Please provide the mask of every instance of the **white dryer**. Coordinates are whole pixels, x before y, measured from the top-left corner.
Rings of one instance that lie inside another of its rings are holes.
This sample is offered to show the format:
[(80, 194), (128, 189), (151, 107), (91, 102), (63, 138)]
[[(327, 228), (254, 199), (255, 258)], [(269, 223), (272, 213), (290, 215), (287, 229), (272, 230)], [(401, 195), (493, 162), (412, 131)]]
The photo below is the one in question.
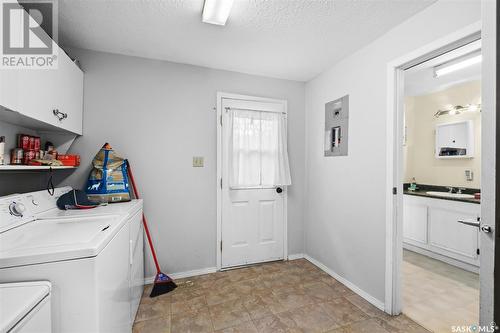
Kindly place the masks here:
[(51, 291), (51, 284), (47, 281), (37, 281), (35, 282), (13, 283), (0, 284), (0, 298), (1, 302), (0, 309), (0, 333), (52, 333), (51, 322), (51, 305), (50, 301)]
[(133, 323), (143, 290), (144, 272), (142, 216), (142, 200), (135, 200), (125, 203), (117, 203), (93, 209), (73, 211), (60, 211), (56, 205), (58, 197), (72, 188), (57, 188), (53, 197), (46, 191), (42, 191), (4, 197), (0, 197), (0, 283), (25, 281), (48, 280), (52, 285), (52, 332), (131, 332)]

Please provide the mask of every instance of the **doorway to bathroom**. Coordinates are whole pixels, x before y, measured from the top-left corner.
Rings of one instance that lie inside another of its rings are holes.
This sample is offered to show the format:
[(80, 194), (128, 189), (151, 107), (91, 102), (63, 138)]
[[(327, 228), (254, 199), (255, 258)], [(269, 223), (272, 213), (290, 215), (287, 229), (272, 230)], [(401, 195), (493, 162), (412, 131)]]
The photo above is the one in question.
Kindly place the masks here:
[(390, 105), (388, 135), (391, 139), (388, 156), (388, 191), (387, 220), (386, 311), (395, 314), (402, 313), (434, 332), (453, 332), (492, 322), (493, 243), (493, 221), (489, 219), (481, 201), (481, 180), (484, 176), (484, 161), (495, 154), (489, 148), (481, 145), (483, 130), (491, 131), (491, 123), (485, 121), (484, 97), (492, 97), (483, 93), (482, 52), (480, 29), (478, 24), (446, 37), (389, 64), (388, 68)]
[(401, 269), (402, 293), (402, 312), (433, 332), (452, 332), (454, 327), (464, 327), (479, 323), (480, 211), (481, 173), (481, 40), (476, 40), (405, 70), (404, 74), (403, 161), (403, 204), (402, 208), (403, 224), (403, 257)]

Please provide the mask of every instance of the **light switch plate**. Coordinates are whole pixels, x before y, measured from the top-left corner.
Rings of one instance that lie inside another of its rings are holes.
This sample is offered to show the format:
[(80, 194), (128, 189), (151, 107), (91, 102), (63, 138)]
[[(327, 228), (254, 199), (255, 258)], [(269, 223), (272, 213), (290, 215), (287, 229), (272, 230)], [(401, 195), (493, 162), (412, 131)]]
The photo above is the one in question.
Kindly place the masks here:
[(192, 166), (195, 167), (204, 167), (204, 157), (200, 156), (193, 156)]

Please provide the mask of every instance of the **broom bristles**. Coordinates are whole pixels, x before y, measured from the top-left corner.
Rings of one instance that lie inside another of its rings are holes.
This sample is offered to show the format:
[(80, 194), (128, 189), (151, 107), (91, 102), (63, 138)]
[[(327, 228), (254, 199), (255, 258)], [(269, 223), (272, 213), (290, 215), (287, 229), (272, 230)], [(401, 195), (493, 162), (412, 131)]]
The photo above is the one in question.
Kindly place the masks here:
[(160, 272), (156, 275), (153, 288), (151, 292), (150, 297), (155, 297), (160, 295), (165, 294), (177, 288), (177, 286), (173, 280), (165, 274), (161, 272)]

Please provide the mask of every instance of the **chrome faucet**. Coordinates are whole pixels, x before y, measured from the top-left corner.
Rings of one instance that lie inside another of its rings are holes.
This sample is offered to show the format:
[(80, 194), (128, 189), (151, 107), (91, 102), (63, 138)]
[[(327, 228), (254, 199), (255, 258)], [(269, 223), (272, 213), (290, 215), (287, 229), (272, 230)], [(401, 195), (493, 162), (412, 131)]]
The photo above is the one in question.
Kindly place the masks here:
[(460, 187), (459, 187), (457, 192), (458, 194), (462, 194), (463, 191), (467, 189), (466, 188)]
[(448, 193), (453, 193), (454, 189), (454, 187), (445, 187), (448, 188), (449, 192), (448, 190)]

